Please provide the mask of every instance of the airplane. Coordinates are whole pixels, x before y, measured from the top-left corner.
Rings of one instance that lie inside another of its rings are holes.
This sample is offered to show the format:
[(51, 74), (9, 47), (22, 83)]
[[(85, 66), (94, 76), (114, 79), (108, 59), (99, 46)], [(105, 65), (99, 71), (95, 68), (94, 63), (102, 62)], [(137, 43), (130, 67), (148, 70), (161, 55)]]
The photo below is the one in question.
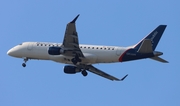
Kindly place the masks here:
[(69, 65), (64, 66), (64, 73), (69, 74), (73, 74), (81, 72), (83, 76), (87, 76), (88, 75), (87, 71), (91, 72), (100, 76), (108, 79), (114, 81), (123, 81), (128, 75), (128, 74), (123, 77), (124, 78), (119, 79), (113, 76), (108, 74), (93, 66), (93, 64), (104, 63), (108, 63), (123, 62), (142, 59), (149, 58), (160, 62), (167, 63), (169, 62), (159, 57), (161, 55), (163, 55), (163, 53), (158, 51), (155, 51), (157, 45), (167, 25), (160, 25), (151, 32), (148, 35), (135, 45), (126, 47), (113, 46), (95, 45), (91, 45), (79, 44), (78, 35), (77, 31), (76, 30), (76, 21), (79, 16), (78, 14), (72, 21), (67, 24), (64, 36), (63, 42), (61, 43), (39, 42), (24, 42), (10, 49), (7, 53), (10, 56), (18, 58), (21, 58), (25, 61), (22, 64), (23, 67), (26, 67), (26, 62), (31, 59), (44, 60), (49, 60), (61, 63), (67, 64)]

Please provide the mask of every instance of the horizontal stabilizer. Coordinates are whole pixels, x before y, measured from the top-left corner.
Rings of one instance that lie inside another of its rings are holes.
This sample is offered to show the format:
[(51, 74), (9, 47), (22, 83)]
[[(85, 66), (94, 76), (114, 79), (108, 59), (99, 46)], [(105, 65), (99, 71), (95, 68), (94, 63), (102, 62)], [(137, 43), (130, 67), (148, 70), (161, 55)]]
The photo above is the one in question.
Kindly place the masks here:
[(144, 39), (143, 42), (142, 42), (140, 47), (139, 48), (137, 52), (142, 53), (152, 53), (153, 52), (151, 40), (149, 39)]
[(151, 59), (161, 62), (165, 63), (169, 63), (169, 62), (157, 56), (155, 57), (151, 57)]

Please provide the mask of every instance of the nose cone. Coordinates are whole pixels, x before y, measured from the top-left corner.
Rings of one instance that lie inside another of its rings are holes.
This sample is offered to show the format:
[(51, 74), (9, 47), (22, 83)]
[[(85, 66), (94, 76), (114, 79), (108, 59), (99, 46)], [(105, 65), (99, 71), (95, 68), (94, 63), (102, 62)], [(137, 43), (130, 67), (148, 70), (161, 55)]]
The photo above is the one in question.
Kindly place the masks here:
[(8, 50), (7, 54), (10, 56), (13, 56), (14, 55), (14, 51), (15, 50), (12, 49)]
[(10, 56), (15, 57), (19, 57), (20, 53), (21, 53), (18, 48), (14, 47), (12, 48), (9, 50), (8, 50), (7, 54)]

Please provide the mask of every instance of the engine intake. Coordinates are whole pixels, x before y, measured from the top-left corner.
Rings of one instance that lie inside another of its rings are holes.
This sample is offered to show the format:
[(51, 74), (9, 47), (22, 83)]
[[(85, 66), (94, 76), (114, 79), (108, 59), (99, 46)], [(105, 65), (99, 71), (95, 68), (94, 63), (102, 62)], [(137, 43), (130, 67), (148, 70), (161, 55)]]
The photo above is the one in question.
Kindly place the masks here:
[(74, 74), (81, 71), (79, 70), (81, 69), (76, 68), (78, 67), (68, 65), (64, 67), (64, 73), (69, 74)]
[(60, 55), (61, 53), (61, 48), (59, 47), (49, 47), (48, 52), (48, 54), (53, 55)]

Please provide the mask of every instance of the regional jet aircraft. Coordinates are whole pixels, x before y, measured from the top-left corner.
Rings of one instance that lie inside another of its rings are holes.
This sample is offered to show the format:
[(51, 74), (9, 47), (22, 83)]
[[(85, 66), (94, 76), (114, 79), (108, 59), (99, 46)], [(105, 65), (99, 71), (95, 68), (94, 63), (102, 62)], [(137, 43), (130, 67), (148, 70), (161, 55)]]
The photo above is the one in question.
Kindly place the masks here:
[(98, 75), (108, 79), (111, 80), (122, 81), (129, 75), (125, 75), (123, 78), (119, 79), (113, 76), (108, 74), (93, 66), (92, 64), (105, 63), (123, 62), (128, 61), (149, 58), (160, 62), (167, 63), (167, 61), (159, 57), (159, 56), (163, 54), (162, 52), (156, 51), (155, 50), (156, 47), (166, 27), (166, 25), (160, 25), (138, 43), (132, 46), (125, 47), (111, 46), (93, 45), (89, 45), (79, 44), (78, 35), (75, 23), (79, 15), (77, 15), (72, 21), (67, 24), (64, 36), (64, 39), (62, 43), (39, 42), (25, 42), (18, 45), (10, 49), (7, 53), (9, 55), (14, 57), (21, 58), (24, 60), (23, 67), (26, 67), (26, 63), (29, 59), (46, 60), (50, 60), (61, 63), (69, 64), (64, 67), (64, 73), (70, 74), (74, 74), (80, 72), (81, 72), (83, 76), (87, 76), (87, 71), (91, 72)]

